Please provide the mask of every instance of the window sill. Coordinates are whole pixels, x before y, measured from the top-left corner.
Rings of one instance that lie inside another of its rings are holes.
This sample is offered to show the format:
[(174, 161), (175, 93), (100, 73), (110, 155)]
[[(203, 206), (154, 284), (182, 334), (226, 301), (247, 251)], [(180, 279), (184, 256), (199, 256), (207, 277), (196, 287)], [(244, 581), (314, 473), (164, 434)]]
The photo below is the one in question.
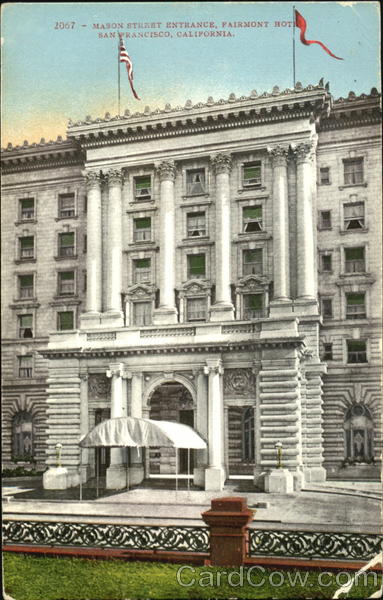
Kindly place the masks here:
[(14, 262), (16, 264), (32, 263), (36, 263), (36, 258), (31, 258), (33, 257), (29, 258), (16, 259)]
[(67, 294), (59, 294), (54, 296), (53, 299), (56, 300), (63, 300), (70, 299), (68, 300), (74, 299), (78, 299), (78, 295), (75, 293), (69, 294), (69, 293)]
[(8, 306), (12, 309), (33, 309), (38, 308), (40, 307), (40, 303), (38, 303), (36, 299), (34, 299), (30, 301), (16, 301), (16, 304), (11, 304)]
[(33, 218), (34, 219), (27, 219), (23, 220), (23, 219), (15, 221), (15, 226), (20, 225), (35, 224), (37, 223), (37, 219)]
[(338, 187), (340, 188), (337, 189), (341, 190), (356, 187), (367, 187), (367, 182), (362, 182), (364, 183), (345, 184)]
[(200, 197), (207, 198), (210, 196), (210, 193), (206, 191), (196, 194), (186, 194), (181, 197), (185, 200), (192, 199)]
[(37, 301), (37, 297), (33, 296), (34, 297), (24, 298), (14, 298), (13, 301), (15, 303), (19, 303), (20, 305), (25, 304), (32, 303), (36, 303)]
[(244, 192), (249, 191), (253, 191), (251, 192), (258, 191), (264, 191), (266, 190), (266, 186), (264, 186), (261, 184), (254, 184), (256, 185), (243, 186), (238, 189), (238, 193), (241, 194)]
[(355, 228), (353, 229), (340, 229), (339, 231), (340, 235), (345, 235), (349, 233), (366, 233), (370, 230), (367, 228)]
[(59, 221), (67, 220), (72, 219), (78, 219), (78, 215), (74, 214), (76, 215), (61, 217), (56, 217), (55, 220), (56, 222)]
[(77, 259), (78, 257), (77, 253), (72, 255), (64, 256), (54, 256), (54, 260), (58, 261), (69, 260)]
[(331, 182), (325, 182), (327, 183), (322, 182), (318, 182), (318, 187), (325, 186), (330, 186), (331, 184)]
[(318, 227), (318, 231), (331, 231), (332, 229), (331, 225), (330, 227)]

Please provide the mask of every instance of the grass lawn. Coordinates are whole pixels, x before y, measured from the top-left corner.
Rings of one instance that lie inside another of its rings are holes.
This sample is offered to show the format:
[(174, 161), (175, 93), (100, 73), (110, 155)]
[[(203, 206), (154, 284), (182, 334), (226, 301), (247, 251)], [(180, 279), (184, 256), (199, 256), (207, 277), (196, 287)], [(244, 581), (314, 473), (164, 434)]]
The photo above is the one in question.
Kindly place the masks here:
[[(322, 575), (322, 587), (317, 580), (321, 572), (297, 571), (279, 571), (254, 567), (249, 575), (249, 569), (242, 568), (210, 567), (185, 567), (178, 576), (183, 586), (177, 580), (177, 572), (184, 565), (142, 562), (127, 562), (119, 560), (108, 561), (71, 558), (40, 557), (8, 553), (4, 553), (4, 571), (5, 591), (16, 600), (97, 600), (188, 599), (287, 598), (295, 599), (304, 598), (331, 598), (338, 587), (347, 582), (347, 573), (339, 575), (327, 573)], [(361, 579), (358, 585), (353, 587), (347, 598), (367, 598), (381, 586), (382, 576), (369, 573), (366, 583)], [(231, 577), (232, 586), (227, 582)]]

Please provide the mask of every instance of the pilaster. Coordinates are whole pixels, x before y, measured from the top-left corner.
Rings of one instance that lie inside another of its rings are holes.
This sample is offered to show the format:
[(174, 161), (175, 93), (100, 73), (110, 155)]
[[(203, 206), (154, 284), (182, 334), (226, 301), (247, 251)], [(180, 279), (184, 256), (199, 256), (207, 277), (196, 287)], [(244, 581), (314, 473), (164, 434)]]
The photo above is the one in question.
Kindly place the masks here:
[(215, 266), (216, 286), (216, 300), (210, 309), (210, 321), (225, 321), (234, 319), (234, 307), (232, 303), (230, 282), (231, 256), (230, 202), (230, 175), (232, 163), (231, 154), (220, 153), (211, 158), (211, 164), (216, 176), (216, 212), (215, 216), (216, 230), (216, 262)]
[(172, 324), (177, 323), (177, 310), (175, 304), (175, 213), (174, 190), (174, 184), (176, 173), (176, 168), (173, 161), (163, 161), (158, 165), (157, 170), (160, 180), (160, 255), (159, 257), (160, 269), (159, 277), (160, 281), (160, 307), (154, 311), (153, 320), (154, 324)]

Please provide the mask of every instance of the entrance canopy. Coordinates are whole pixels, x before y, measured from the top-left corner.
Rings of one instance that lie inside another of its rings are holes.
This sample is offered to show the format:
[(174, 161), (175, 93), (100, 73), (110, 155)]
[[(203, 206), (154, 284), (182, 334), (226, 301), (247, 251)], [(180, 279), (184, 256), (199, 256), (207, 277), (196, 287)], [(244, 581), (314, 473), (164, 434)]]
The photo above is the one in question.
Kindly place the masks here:
[(98, 425), (81, 440), (79, 445), (83, 448), (100, 447), (165, 447), (203, 449), (207, 447), (206, 442), (190, 427), (186, 425), (173, 422), (130, 417), (119, 417), (110, 419), (103, 422)]

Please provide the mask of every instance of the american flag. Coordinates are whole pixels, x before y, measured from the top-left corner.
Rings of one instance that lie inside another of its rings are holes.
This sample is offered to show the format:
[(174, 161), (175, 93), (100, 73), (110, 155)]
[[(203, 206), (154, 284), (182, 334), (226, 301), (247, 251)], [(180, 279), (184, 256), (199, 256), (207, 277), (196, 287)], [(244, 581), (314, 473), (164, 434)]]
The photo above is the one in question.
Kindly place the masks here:
[(118, 59), (122, 62), (126, 64), (127, 73), (132, 92), (134, 96), (137, 100), (141, 100), (140, 99), (136, 92), (134, 88), (133, 81), (133, 65), (130, 57), (127, 52), (121, 34), (120, 37), (120, 50), (119, 54), (120, 58)]

